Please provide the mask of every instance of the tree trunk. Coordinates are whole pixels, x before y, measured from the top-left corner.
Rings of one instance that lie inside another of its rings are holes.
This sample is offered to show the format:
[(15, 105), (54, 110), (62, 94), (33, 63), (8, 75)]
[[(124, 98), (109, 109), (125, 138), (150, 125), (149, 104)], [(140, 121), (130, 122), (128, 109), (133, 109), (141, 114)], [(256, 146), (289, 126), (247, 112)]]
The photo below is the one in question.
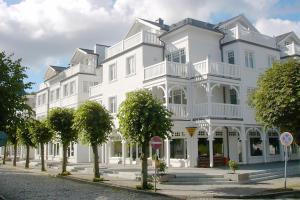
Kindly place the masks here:
[(39, 144), (41, 145), (41, 171), (46, 171), (45, 167), (44, 152), (44, 143)]
[(67, 159), (67, 154), (68, 144), (63, 144), (63, 154), (62, 169), (62, 174), (66, 172), (67, 170), (66, 171)]
[(99, 165), (99, 160), (98, 149), (97, 145), (92, 145), (93, 152), (94, 156), (94, 178), (100, 178)]
[(146, 142), (142, 143), (142, 152), (141, 156), (142, 164), (142, 170), (141, 185), (142, 189), (147, 189), (147, 185), (148, 171), (147, 172), (148, 168), (148, 162), (147, 162), (149, 146), (149, 142), (148, 141), (144, 141)]
[(7, 152), (7, 144), (5, 144), (4, 149), (4, 155), (3, 160), (3, 164), (5, 164), (7, 154), (6, 150)]
[(14, 147), (14, 155), (13, 162), (13, 166), (16, 166), (16, 162), (17, 152), (17, 142), (15, 142)]
[(30, 146), (28, 145), (26, 145), (26, 157), (25, 168), (29, 168), (29, 160)]

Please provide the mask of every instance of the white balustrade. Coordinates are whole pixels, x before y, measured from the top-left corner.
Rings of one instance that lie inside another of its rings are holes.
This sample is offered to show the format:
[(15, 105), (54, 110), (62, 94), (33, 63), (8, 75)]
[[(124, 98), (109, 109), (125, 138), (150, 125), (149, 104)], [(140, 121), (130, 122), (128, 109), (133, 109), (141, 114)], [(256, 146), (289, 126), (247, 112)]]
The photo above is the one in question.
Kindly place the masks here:
[(107, 58), (111, 57), (115, 55), (140, 44), (143, 43), (158, 45), (160, 45), (162, 44), (160, 40), (159, 39), (157, 34), (145, 31), (141, 31), (137, 33), (136, 34), (129, 37), (124, 40), (123, 40), (112, 46), (107, 49)]
[(212, 108), (211, 112), (211, 116), (213, 117), (217, 117), (234, 118), (240, 118), (241, 116), (241, 106), (239, 105), (230, 104), (216, 103), (212, 103), (211, 109)]
[(204, 117), (208, 116), (208, 103), (202, 103), (198, 104), (194, 104), (193, 107), (193, 112), (194, 118)]
[(89, 88), (89, 97), (92, 97), (97, 95), (101, 95), (102, 93), (102, 85), (100, 82), (100, 84), (92, 86)]
[(240, 78), (241, 74), (239, 65), (235, 65), (227, 63), (219, 62), (210, 62), (207, 58), (206, 60), (198, 62), (193, 64), (193, 76), (196, 77), (197, 77), (205, 75), (214, 75), (226, 77), (236, 78)]
[(69, 77), (77, 73), (83, 73), (94, 74), (96, 73), (95, 66), (82, 64), (78, 63), (80, 64), (75, 65), (70, 67), (64, 71), (66, 77)]
[(144, 70), (144, 79), (147, 80), (151, 79), (165, 75), (169, 75), (175, 77), (187, 78), (188, 76), (188, 71), (187, 64), (176, 63), (174, 62), (164, 61), (148, 67), (147, 66)]
[(169, 104), (168, 107), (169, 105), (169, 110), (173, 113), (173, 117), (178, 118), (187, 118), (187, 105), (183, 104)]

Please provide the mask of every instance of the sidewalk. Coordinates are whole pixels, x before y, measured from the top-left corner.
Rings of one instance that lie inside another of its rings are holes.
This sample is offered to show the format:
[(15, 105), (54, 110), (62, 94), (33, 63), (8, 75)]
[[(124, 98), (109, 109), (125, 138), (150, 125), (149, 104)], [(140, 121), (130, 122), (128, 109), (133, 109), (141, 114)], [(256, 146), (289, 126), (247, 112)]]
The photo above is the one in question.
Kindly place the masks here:
[[(206, 197), (207, 198), (217, 197), (228, 198), (238, 198), (255, 195), (260, 195), (282, 191), (284, 181), (283, 177), (279, 179), (275, 179), (254, 184), (243, 184), (241, 185), (237, 184), (215, 185), (170, 185), (158, 184), (157, 187), (158, 188), (157, 192), (162, 194), (180, 198), (185, 199), (193, 199)], [(133, 189), (141, 182), (138, 181), (118, 178), (107, 176), (101, 176), (106, 180), (102, 183), (94, 183), (91, 181), (93, 177), (92, 171), (86, 172), (78, 172), (72, 172), (71, 171), (72, 175), (62, 178), (71, 179), (77, 181), (82, 181), (87, 182), (93, 184), (103, 184), (118, 187)], [(12, 163), (8, 161), (6, 165), (0, 165), (0, 168), (7, 168), (19, 170), (23, 170), (42, 175), (56, 176), (60, 171), (59, 169), (53, 169), (49, 168), (46, 172), (41, 172), (39, 167), (32, 167), (29, 169), (24, 169), (24, 165), (19, 163), (18, 162), (17, 167), (12, 167)], [(288, 177), (287, 187), (294, 190), (300, 191), (300, 177)], [(177, 170), (173, 168), (169, 170), (173, 173), (175, 172), (180, 173), (188, 171), (192, 172), (197, 169), (181, 169)], [(224, 169), (207, 169), (207, 173), (221, 173), (221, 171), (225, 172)], [(106, 168), (105, 170), (113, 170), (117, 168)], [(250, 169), (245, 169), (246, 172)], [(100, 171), (105, 169), (103, 167)]]

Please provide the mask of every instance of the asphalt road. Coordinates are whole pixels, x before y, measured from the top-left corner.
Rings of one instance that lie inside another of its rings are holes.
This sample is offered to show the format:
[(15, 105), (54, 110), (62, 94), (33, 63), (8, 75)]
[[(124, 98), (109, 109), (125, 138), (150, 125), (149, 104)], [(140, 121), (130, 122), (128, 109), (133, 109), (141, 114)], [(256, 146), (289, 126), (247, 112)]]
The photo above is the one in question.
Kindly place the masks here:
[(0, 168), (0, 200), (2, 195), (6, 200), (12, 200), (16, 199), (19, 200), (28, 199), (32, 200), (39, 199), (37, 200), (48, 199), (57, 199), (61, 200), (66, 199), (70, 199), (74, 200), (79, 199), (83, 200), (84, 199), (107, 200), (109, 199), (116, 200), (130, 200), (147, 199), (156, 200), (173, 199), (166, 197), (134, 192), (123, 189), (116, 188), (99, 185), (94, 185), (76, 182), (68, 180), (41, 175), (34, 174), (29, 172), (16, 171)]

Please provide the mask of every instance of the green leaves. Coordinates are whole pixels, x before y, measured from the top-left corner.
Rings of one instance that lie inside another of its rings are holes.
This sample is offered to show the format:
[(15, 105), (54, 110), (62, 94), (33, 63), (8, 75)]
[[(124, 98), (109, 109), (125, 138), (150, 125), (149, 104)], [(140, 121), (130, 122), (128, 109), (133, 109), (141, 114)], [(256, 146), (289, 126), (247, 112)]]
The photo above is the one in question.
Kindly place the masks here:
[(109, 133), (113, 130), (113, 123), (112, 118), (108, 111), (104, 107), (98, 103), (93, 101), (87, 101), (81, 105), (75, 113), (73, 129), (78, 132), (79, 136), (81, 142), (86, 144), (88, 143), (92, 145), (98, 145), (104, 143), (108, 138)]
[(32, 120), (29, 125), (29, 130), (32, 136), (33, 145), (34, 144), (38, 145), (36, 144), (45, 143), (43, 144), (50, 142), (53, 137), (53, 133), (49, 128), (46, 121), (44, 120), (45, 121)]
[[(256, 110), (256, 116), (258, 121), (263, 124), (267, 127), (277, 127), (284, 131), (289, 131), (296, 135), (300, 135), (300, 68), (300, 64), (295, 60), (290, 60), (285, 63), (276, 63), (259, 78), (258, 83), (258, 88), (251, 98), (251, 102), (252, 102)], [(298, 145), (300, 142), (298, 139)]]
[(57, 134), (63, 145), (64, 144), (69, 144), (69, 143), (77, 140), (78, 136), (77, 132), (73, 130), (72, 126), (73, 126), (74, 111), (72, 109), (66, 108), (55, 108), (51, 110), (50, 111), (47, 120), (47, 122), (51, 130)]
[(125, 101), (121, 104), (119, 112), (117, 116), (119, 123), (119, 128), (122, 135), (128, 140), (134, 143), (143, 144), (146, 140), (148, 143), (152, 136), (159, 136), (164, 139), (164, 138), (168, 137), (168, 133), (171, 132), (172, 123), (171, 118), (171, 113), (167, 109), (160, 101), (153, 97), (149, 91), (143, 89), (128, 93)]

